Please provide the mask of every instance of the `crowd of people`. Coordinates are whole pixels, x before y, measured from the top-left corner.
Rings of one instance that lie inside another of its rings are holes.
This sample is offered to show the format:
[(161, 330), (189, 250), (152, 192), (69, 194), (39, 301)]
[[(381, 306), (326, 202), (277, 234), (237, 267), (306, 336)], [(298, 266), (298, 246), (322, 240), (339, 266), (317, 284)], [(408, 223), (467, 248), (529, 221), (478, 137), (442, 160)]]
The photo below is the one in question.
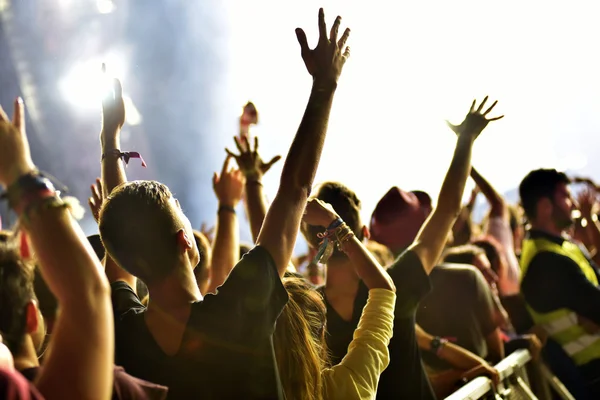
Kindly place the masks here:
[[(0, 107), (0, 182), (6, 189), (3, 197), (19, 218), (17, 225), (0, 232), (0, 399), (435, 399), (447, 396), (475, 377), (487, 375), (496, 386), (502, 379), (493, 365), (517, 349), (528, 349), (536, 363), (545, 363), (577, 399), (596, 399), (600, 394), (600, 295), (596, 261), (600, 260), (600, 233), (596, 213), (598, 187), (590, 180), (570, 177), (554, 169), (533, 170), (519, 183), (520, 205), (510, 205), (486, 178), (471, 166), (472, 145), (488, 124), (504, 116), (491, 117), (496, 102), (474, 101), (462, 123), (448, 126), (456, 136), (456, 146), (435, 205), (427, 193), (392, 187), (377, 204), (369, 221), (362, 221), (360, 196), (344, 183), (332, 181), (314, 185), (338, 80), (349, 55), (349, 28), (340, 35), (340, 16), (327, 31), (323, 9), (318, 16), (319, 43), (311, 50), (303, 29), (296, 30), (303, 60), (313, 83), (304, 115), (285, 159), (277, 194), (268, 205), (261, 180), (281, 157), (265, 162), (258, 152), (259, 138), (250, 139), (248, 128), (256, 118), (256, 111), (250, 103), (242, 116), (234, 150), (227, 149), (222, 170), (213, 176), (213, 188), (219, 204), (215, 232), (195, 230), (167, 186), (156, 181), (127, 181), (125, 166), (132, 159), (142, 159), (140, 154), (121, 149), (120, 131), (126, 119), (121, 83), (114, 79), (111, 93), (102, 101), (101, 176), (93, 186), (89, 204), (100, 233), (86, 238), (76, 219), (76, 204), (60, 194), (52, 180), (32, 160), (25, 130), (25, 105), (17, 98), (12, 119)], [(250, 224), (254, 246), (241, 245), (237, 210), (242, 203)], [(480, 192), (489, 201), (489, 211), (481, 223), (475, 223), (471, 213)], [(308, 255), (292, 257), (299, 233), (309, 245)], [(477, 184), (467, 205), (461, 203), (469, 177)], [(569, 189), (571, 182), (587, 186), (574, 201)]]

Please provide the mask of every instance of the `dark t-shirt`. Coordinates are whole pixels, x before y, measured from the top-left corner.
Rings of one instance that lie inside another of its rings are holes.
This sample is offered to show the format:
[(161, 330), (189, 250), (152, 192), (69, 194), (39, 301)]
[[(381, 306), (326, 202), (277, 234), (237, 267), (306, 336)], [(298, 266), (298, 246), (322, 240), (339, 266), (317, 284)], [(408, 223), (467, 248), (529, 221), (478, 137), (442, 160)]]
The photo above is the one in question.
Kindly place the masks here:
[(272, 336), (276, 320), (288, 300), (288, 294), (282, 284), (274, 262), (267, 250), (261, 247), (256, 247), (240, 260), (216, 295), (209, 294), (200, 302), (193, 304), (186, 330), (178, 353), (172, 356), (166, 355), (155, 341), (148, 329), (144, 317), (145, 308), (128, 285), (123, 282), (112, 283), (113, 306), (115, 310), (116, 363), (123, 366), (129, 373), (140, 378), (169, 387), (169, 399), (275, 399), (279, 398), (279, 384), (272, 343)]
[[(390, 356), (390, 364), (380, 377), (377, 395), (377, 399), (436, 399), (422, 364), (420, 351), (417, 344), (415, 330), (415, 315), (419, 302), (430, 289), (429, 279), (417, 254), (411, 251), (407, 251), (400, 255), (388, 270), (393, 280), (397, 290), (397, 297), (394, 324), (394, 333), (389, 346)], [(364, 283), (360, 282), (354, 305), (352, 321), (344, 321), (328, 302), (324, 295), (327, 308), (327, 344), (332, 354), (332, 360), (334, 364), (339, 363), (345, 355), (359, 321), (363, 309), (367, 302), (368, 296), (368, 290)], [(323, 287), (320, 292), (324, 293)]]
[[(448, 264), (438, 266), (432, 270), (430, 276), (432, 291), (421, 301), (417, 314), (417, 323), (427, 332), (432, 335), (450, 338), (456, 344), (485, 359), (488, 354), (486, 342), (486, 337), (496, 330), (497, 326), (494, 320), (494, 310), (493, 295), (482, 274), (476, 268), (466, 265)], [(451, 368), (449, 364), (432, 353), (426, 352), (423, 357), (426, 364), (436, 369), (441, 370)]]
[[(168, 390), (166, 387), (151, 383), (132, 376), (126, 373), (123, 368), (114, 366), (114, 374), (112, 400), (166, 400)], [(39, 367), (35, 367), (20, 371), (25, 378), (31, 382), (35, 380), (39, 371)]]

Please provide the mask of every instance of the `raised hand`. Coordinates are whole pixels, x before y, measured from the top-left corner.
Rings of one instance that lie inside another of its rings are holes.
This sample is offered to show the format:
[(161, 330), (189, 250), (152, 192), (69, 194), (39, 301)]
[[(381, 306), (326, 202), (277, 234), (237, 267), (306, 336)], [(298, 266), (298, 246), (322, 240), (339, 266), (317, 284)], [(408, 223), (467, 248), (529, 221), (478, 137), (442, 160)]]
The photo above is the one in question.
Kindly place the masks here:
[(234, 137), (236, 146), (240, 154), (235, 154), (227, 148), (226, 151), (228, 155), (236, 160), (239, 168), (247, 179), (260, 179), (265, 173), (269, 171), (272, 166), (282, 158), (278, 155), (272, 158), (269, 162), (265, 163), (258, 153), (258, 137), (255, 137), (254, 142), (254, 149), (249, 145), (247, 137), (243, 137), (240, 142), (239, 137)]
[(309, 225), (316, 226), (321, 226), (327, 229), (331, 223), (339, 217), (331, 205), (322, 201), (318, 199), (311, 199), (308, 200), (305, 212), (303, 216), (303, 221)]
[(244, 190), (245, 178), (241, 171), (237, 169), (229, 168), (229, 164), (231, 156), (227, 155), (222, 168), (221, 174), (219, 176), (215, 171), (213, 178), (213, 189), (218, 199), (220, 205), (222, 205), (235, 208), (242, 198)]
[(94, 184), (90, 188), (92, 196), (88, 198), (88, 203), (89, 207), (96, 222), (98, 223), (100, 210), (102, 206), (103, 200), (103, 195), (101, 179), (97, 178)]
[(593, 209), (596, 203), (598, 198), (597, 193), (590, 185), (577, 195), (577, 206), (582, 215), (582, 217), (587, 219), (592, 217)]
[(35, 169), (35, 166), (32, 160), (28, 141), (26, 136), (25, 127), (25, 111), (22, 99), (19, 96), (14, 103), (14, 109), (12, 121), (11, 121), (0, 105), (0, 184), (9, 186), (19, 178)]
[(317, 46), (313, 49), (309, 48), (305, 32), (300, 28), (296, 28), (296, 33), (301, 49), (301, 54), (307, 69), (309, 73), (313, 76), (314, 80), (329, 82), (337, 82), (343, 67), (350, 54), (350, 47), (344, 47), (351, 31), (348, 27), (338, 41), (338, 32), (341, 21), (341, 17), (337, 16), (328, 37), (323, 8), (319, 10), (318, 22), (319, 28), (319, 40)]
[(477, 109), (476, 107), (476, 100), (473, 100), (471, 108), (464, 120), (460, 125), (454, 125), (447, 121), (448, 126), (458, 135), (461, 136), (465, 135), (470, 137), (477, 138), (489, 122), (498, 120), (504, 117), (504, 115), (492, 118), (487, 118), (487, 116), (497, 104), (496, 100), (486, 111), (481, 113), (488, 99), (487, 95)]
[[(121, 83), (118, 79), (114, 78), (111, 83), (111, 89), (102, 100), (102, 138), (110, 139), (118, 134), (125, 121), (125, 107), (123, 97), (123, 91)], [(106, 68), (103, 63), (102, 68), (104, 73), (106, 73)]]

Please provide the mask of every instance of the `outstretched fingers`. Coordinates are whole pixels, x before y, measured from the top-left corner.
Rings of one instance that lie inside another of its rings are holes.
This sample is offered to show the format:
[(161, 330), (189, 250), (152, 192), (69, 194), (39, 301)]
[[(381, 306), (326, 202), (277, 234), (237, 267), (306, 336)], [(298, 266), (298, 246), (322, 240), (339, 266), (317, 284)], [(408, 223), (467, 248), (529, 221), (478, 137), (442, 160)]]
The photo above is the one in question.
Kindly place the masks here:
[(341, 16), (337, 16), (333, 25), (332, 26), (330, 33), (330, 42), (332, 43), (336, 43), (338, 39), (338, 33), (341, 22)]
[(484, 116), (490, 113), (496, 105), (498, 103), (497, 99), (483, 114)]
[(504, 115), (503, 115), (493, 118), (488, 119), (488, 121), (496, 121), (501, 119), (504, 118)]
[(488, 97), (487, 95), (479, 106), (477, 110), (477, 113), (480, 113), (488, 99)]
[(343, 49), (349, 37), (351, 31), (350, 28), (346, 28), (342, 36), (338, 42), (338, 47), (339, 49)]
[(325, 19), (324, 12), (323, 8), (320, 8), (319, 11), (318, 19), (319, 31), (319, 42), (322, 42), (327, 40), (327, 36)]

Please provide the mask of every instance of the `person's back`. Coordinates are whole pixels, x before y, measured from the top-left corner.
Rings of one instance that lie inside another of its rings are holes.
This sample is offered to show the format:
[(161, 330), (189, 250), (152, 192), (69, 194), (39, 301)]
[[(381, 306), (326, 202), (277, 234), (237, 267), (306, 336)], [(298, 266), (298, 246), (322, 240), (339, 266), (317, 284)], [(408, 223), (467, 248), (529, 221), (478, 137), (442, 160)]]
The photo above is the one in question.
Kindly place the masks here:
[[(201, 393), (204, 398), (276, 398), (277, 385), (269, 338), (279, 309), (287, 300), (287, 295), (281, 283), (269, 255), (265, 249), (258, 247), (251, 251), (236, 267), (217, 295), (206, 295), (202, 301), (192, 304), (188, 320), (181, 334), (180, 345), (174, 352), (170, 353), (154, 339), (158, 336), (148, 324), (146, 318), (147, 310), (127, 285), (122, 282), (113, 283), (113, 304), (118, 305), (122, 311), (115, 324), (116, 340), (116, 363), (123, 366), (127, 372), (135, 376), (169, 387), (169, 398), (186, 398), (195, 393)], [(252, 297), (249, 287), (254, 294), (262, 290), (270, 295), (263, 297)], [(267, 298), (270, 303), (265, 308), (253, 304), (253, 300), (262, 303)], [(238, 271), (252, 274), (255, 279), (245, 279)], [(270, 278), (260, 271), (272, 270)], [(244, 304), (255, 306), (254, 310)]]
[[(452, 264), (442, 264), (433, 269), (430, 275), (432, 290), (421, 302), (417, 314), (417, 323), (430, 333), (436, 336), (449, 338), (454, 343), (485, 359), (489, 355), (485, 337), (496, 329), (493, 312), (493, 304), (490, 291), (481, 273), (474, 267), (466, 265)], [(443, 369), (449, 366), (431, 353), (423, 353), (424, 361), (429, 365), (435, 368)]]

